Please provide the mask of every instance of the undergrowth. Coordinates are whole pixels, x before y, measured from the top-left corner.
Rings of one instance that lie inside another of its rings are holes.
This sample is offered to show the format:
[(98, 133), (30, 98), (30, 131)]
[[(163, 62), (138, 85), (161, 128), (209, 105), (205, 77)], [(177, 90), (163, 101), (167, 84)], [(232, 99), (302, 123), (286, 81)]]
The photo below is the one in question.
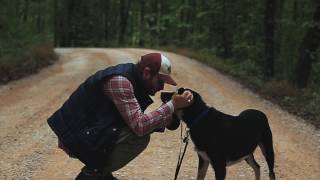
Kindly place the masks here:
[[(278, 104), (292, 113), (302, 117), (315, 126), (315, 127), (320, 128), (320, 90), (319, 83), (313, 82), (311, 86), (306, 89), (300, 90), (296, 88), (286, 79), (276, 78), (269, 81), (262, 80), (262, 72), (258, 65), (256, 65), (253, 61), (247, 60), (239, 62), (235, 62), (235, 60), (218, 58), (213, 54), (206, 50), (197, 50), (186, 48), (171, 48), (161, 48), (164, 50), (172, 52), (186, 56), (204, 63), (218, 70), (223, 73), (230, 75), (234, 79), (240, 82), (267, 99)], [(318, 73), (320, 78), (320, 69)]]
[(43, 67), (47, 66), (53, 63), (57, 59), (57, 55), (55, 54), (53, 46), (49, 43), (41, 44), (35, 45), (22, 51), (17, 51), (14, 53), (3, 55), (0, 59), (0, 84), (3, 84), (13, 80), (17, 80), (18, 79), (37, 72)]

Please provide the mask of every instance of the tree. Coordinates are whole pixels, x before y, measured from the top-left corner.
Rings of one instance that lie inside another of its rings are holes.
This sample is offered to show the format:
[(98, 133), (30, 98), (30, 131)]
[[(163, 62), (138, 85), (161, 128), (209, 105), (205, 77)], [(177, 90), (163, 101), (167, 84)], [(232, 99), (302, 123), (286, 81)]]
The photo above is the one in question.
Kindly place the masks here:
[(127, 25), (128, 21), (128, 17), (130, 9), (131, 1), (129, 0), (120, 0), (120, 25), (119, 40), (119, 44), (122, 45), (125, 43), (126, 33)]
[(139, 29), (140, 27), (139, 40), (139, 46), (143, 47), (145, 44), (145, 39), (144, 35), (145, 31), (145, 16), (144, 18), (145, 14), (145, 0), (140, 0), (140, 25)]
[(298, 61), (296, 65), (296, 74), (295, 83), (299, 88), (303, 88), (307, 87), (310, 77), (312, 65), (312, 63), (315, 57), (315, 53), (318, 48), (319, 48), (320, 44), (320, 1), (317, 1), (316, 8), (313, 18), (313, 22), (310, 25), (310, 27), (305, 34), (305, 35), (301, 43), (299, 50), (299, 57)]
[(103, 14), (104, 22), (104, 38), (105, 42), (108, 42), (109, 40), (109, 36), (110, 20), (110, 15), (111, 17), (110, 11), (111, 7), (110, 9), (110, 3), (109, 1), (111, 0), (101, 0), (104, 2), (102, 3), (104, 8)]
[(274, 39), (275, 23), (275, 19), (276, 1), (274, 0), (265, 0), (266, 5), (264, 22), (264, 26), (265, 32), (264, 30), (265, 42), (265, 51), (264, 49), (265, 55), (265, 65), (263, 69), (264, 69), (264, 78), (267, 79), (271, 79), (274, 75)]

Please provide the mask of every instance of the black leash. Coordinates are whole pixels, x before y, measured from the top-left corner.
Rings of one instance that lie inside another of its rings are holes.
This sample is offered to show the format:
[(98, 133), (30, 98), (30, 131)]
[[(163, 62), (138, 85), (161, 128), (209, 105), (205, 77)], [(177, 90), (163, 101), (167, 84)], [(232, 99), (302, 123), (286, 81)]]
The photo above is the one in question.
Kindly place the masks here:
[[(186, 127), (186, 133), (184, 138), (183, 139), (183, 143), (185, 143), (185, 146), (181, 157), (181, 147), (182, 145), (180, 140), (180, 150), (178, 160), (177, 166), (176, 168), (174, 180), (176, 180), (178, 176), (178, 175), (182, 162), (183, 159), (187, 148), (187, 146), (189, 142), (189, 129), (188, 131)], [(182, 122), (181, 124), (181, 141), (182, 139)]]

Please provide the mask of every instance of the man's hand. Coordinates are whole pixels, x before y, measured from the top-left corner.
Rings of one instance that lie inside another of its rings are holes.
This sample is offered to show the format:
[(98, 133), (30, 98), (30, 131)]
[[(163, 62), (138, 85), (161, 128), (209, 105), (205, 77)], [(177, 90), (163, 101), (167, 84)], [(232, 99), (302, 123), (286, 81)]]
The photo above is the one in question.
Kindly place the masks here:
[(193, 102), (193, 95), (190, 91), (186, 90), (188, 91), (184, 91), (183, 94), (179, 95), (181, 94), (176, 94), (172, 96), (172, 103), (174, 107), (175, 110), (186, 107), (190, 106)]

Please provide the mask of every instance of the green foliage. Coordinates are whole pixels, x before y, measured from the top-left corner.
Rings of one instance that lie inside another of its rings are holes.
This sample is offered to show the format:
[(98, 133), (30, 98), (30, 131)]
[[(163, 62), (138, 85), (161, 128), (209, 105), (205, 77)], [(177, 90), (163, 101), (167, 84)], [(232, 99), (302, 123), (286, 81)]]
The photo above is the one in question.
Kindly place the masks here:
[[(196, 50), (185, 48), (181, 48), (171, 47), (163, 49), (164, 50), (169, 51), (184, 55), (202, 62), (217, 69), (222, 72), (232, 75), (236, 79), (240, 81), (244, 84), (252, 88), (257, 92), (263, 96), (267, 98), (280, 104), (291, 112), (312, 120), (311, 122), (315, 124), (319, 124), (320, 106), (320, 92), (319, 83), (317, 83), (320, 79), (313, 79), (313, 87), (302, 91), (295, 88), (290, 82), (285, 79), (275, 79), (266, 82), (262, 79), (262, 75), (261, 68), (259, 71), (259, 66), (252, 60), (245, 60), (240, 62), (236, 62), (232, 59), (222, 59), (218, 57), (208, 49)], [(320, 63), (317, 63), (314, 69), (314, 73), (320, 73)]]
[(319, 107), (320, 101), (320, 91), (315, 91), (317, 92), (314, 92), (310, 95), (309, 96), (307, 100), (304, 102), (306, 102), (304, 107), (304, 111), (307, 112), (315, 117), (319, 117), (320, 113), (320, 105)]
[[(319, 27), (319, 22), (313, 19), (319, 1), (299, 0), (276, 1), (275, 12), (274, 35), (269, 42), (273, 43), (274, 56), (271, 60), (275, 63), (269, 67), (266, 59), (271, 53), (266, 52), (267, 43), (266, 26), (265, 18), (266, 14), (266, 1), (260, 1), (244, 0), (240, 1), (226, 0), (205, 1), (189, 0), (162, 1), (156, 0), (138, 0), (134, 1), (126, 0), (93, 0), (89, 1), (81, 0), (67, 0), (63, 1), (53, 0), (14, 0), (10, 1), (0, 0), (0, 56), (3, 67), (2, 72), (12, 63), (23, 61), (21, 55), (29, 56), (26, 52), (37, 44), (54, 40), (56, 46), (68, 47), (81, 46), (89, 46), (116, 47), (131, 46), (156, 47), (171, 46), (179, 48), (179, 52), (209, 64), (224, 72), (230, 73), (249, 85), (265, 94), (281, 99), (289, 104), (302, 99), (298, 97), (307, 97), (306, 109), (313, 109), (315, 105), (319, 103), (318, 99), (320, 80), (319, 52), (312, 52), (312, 70), (309, 85), (303, 94), (296, 93), (291, 84), (297, 79), (297, 63), (301, 57), (300, 51), (304, 37), (311, 28)], [(274, 73), (268, 77), (269, 81), (264, 82), (262, 72), (268, 69), (274, 69)], [(37, 66), (30, 62), (22, 62), (31, 67)]]
[(285, 101), (288, 101), (290, 98), (298, 96), (299, 94), (298, 90), (293, 87), (288, 81), (282, 80), (273, 80), (264, 84), (263, 90), (262, 88), (262, 93), (275, 98), (279, 98)]
[(27, 0), (23, 1), (17, 0), (12, 1), (0, 1), (1, 4), (0, 9), (0, 73), (0, 84), (23, 77), (25, 75), (37, 72), (40, 68), (52, 63), (52, 61), (56, 59), (51, 42), (52, 36), (52, 7), (50, 10), (50, 5), (52, 5), (52, 0), (39, 1), (33, 0)]
[(9, 2), (3, 2), (3, 3), (0, 9), (1, 14), (0, 18), (1, 22), (0, 27), (0, 57), (10, 54), (18, 54), (24, 51), (27, 47), (31, 46), (36, 43), (48, 41), (52, 27), (51, 23), (52, 21), (52, 15), (48, 6), (52, 0), (40, 1), (22, 1), (17, 0)]

